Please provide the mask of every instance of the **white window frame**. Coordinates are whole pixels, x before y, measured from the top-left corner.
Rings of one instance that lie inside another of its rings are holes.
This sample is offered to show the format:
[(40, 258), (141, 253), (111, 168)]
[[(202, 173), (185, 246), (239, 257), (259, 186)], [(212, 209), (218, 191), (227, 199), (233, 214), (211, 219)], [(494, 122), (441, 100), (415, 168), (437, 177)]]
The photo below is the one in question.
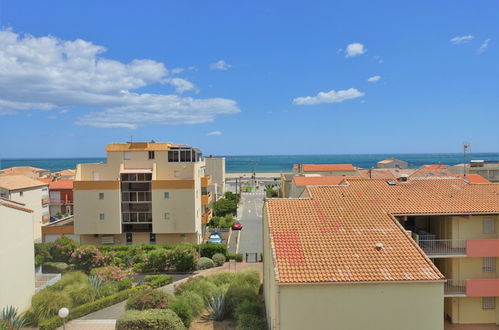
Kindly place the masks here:
[(168, 192), (164, 192), (164, 199), (169, 199), (170, 197), (170, 193)]
[(496, 309), (496, 298), (494, 297), (482, 297), (482, 309), (487, 310), (491, 310)]
[(164, 215), (164, 220), (170, 220), (170, 213), (169, 212), (165, 212)]
[(123, 159), (126, 160), (130, 160), (131, 158), (131, 152), (124, 152), (123, 155)]
[(105, 214), (104, 213), (100, 213), (99, 216), (99, 220), (103, 221), (104, 219), (105, 221)]
[(495, 227), (495, 219), (493, 218), (484, 218), (483, 221), (483, 233), (486, 234), (493, 234), (496, 232)]

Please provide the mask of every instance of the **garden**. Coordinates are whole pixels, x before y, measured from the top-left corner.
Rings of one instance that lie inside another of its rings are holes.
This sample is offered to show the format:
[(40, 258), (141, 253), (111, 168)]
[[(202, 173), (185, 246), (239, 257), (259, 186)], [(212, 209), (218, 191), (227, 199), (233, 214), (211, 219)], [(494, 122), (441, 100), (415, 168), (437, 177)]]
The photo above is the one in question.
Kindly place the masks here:
[[(146, 297), (143, 302), (147, 303), (150, 299), (161, 302), (159, 306), (168, 307), (179, 315), (173, 315), (171, 311), (159, 313), (155, 311), (147, 317), (156, 317), (161, 314), (164, 319), (180, 317), (183, 325), (187, 324), (185, 313), (186, 298), (178, 299), (170, 297), (164, 298), (163, 291), (154, 290), (172, 282), (172, 273), (191, 273), (195, 270), (200, 270), (221, 266), (229, 259), (242, 260), (242, 255), (231, 255), (227, 253), (227, 247), (223, 244), (142, 245), (115, 245), (95, 246), (81, 245), (65, 236), (52, 243), (35, 243), (35, 264), (42, 267), (43, 273), (63, 273), (62, 277), (58, 282), (39, 291), (32, 298), (32, 309), (20, 317), (16, 311), (8, 310), (4, 318), (0, 313), (0, 329), (20, 328), (13, 325), (23, 324), (36, 325), (43, 330), (54, 329), (61, 325), (61, 320), (56, 314), (61, 307), (68, 307), (70, 311), (68, 319), (75, 319), (130, 298), (139, 296)], [(135, 310), (141, 300), (137, 298), (136, 304), (127, 303), (131, 310)], [(187, 314), (197, 316), (199, 311), (195, 308)], [(163, 315), (170, 312), (170, 316)], [(125, 329), (139, 329), (131, 327)]]
[(208, 224), (208, 227), (213, 228), (230, 228), (235, 222), (234, 217), (237, 213), (237, 208), (241, 198), (240, 194), (235, 194), (231, 192), (226, 192), (224, 197), (212, 203), (212, 207), (214, 215)]

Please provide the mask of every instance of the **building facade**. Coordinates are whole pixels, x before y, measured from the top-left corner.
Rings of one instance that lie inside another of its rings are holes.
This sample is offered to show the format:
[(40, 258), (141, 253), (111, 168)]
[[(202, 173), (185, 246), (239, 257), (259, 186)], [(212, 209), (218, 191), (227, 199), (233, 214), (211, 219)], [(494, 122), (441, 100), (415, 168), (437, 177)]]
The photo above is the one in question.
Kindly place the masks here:
[(33, 237), (36, 243), (41, 241), (41, 226), (49, 221), (49, 193), (48, 184), (22, 175), (6, 175), (4, 176), (0, 176), (0, 197), (22, 203), (27, 208), (33, 211)]
[(61, 217), (65, 215), (72, 215), (74, 211), (73, 210), (73, 180), (61, 179), (62, 180), (54, 181), (49, 183), (50, 210), (50, 216), (52, 217), (60, 215)]
[(213, 198), (216, 200), (223, 197), (225, 192), (225, 157), (205, 157), (205, 165), (206, 163), (205, 173), (210, 176), (211, 180), (211, 184), (209, 187), (209, 189), (213, 195)]
[(390, 168), (407, 169), (409, 165), (407, 161), (405, 161), (393, 158), (387, 158), (389, 159), (385, 159), (378, 162), (377, 163), (376, 167), (379, 168)]
[(0, 199), (0, 257), (2, 268), (0, 275), (0, 309), (9, 306), (16, 307), (20, 313), (28, 310), (31, 304), (31, 298), (35, 291), (35, 268), (33, 236), (34, 211), (26, 208), (24, 204), (15, 202), (10, 200)]
[(80, 236), (81, 244), (140, 244), (144, 243), (171, 244), (184, 242), (193, 243), (201, 243), (203, 227), (211, 218), (211, 210), (209, 206), (213, 197), (207, 190), (209, 182), (205, 176), (205, 163), (200, 150), (184, 145), (161, 143), (134, 142), (110, 144), (106, 147), (107, 161), (103, 164), (78, 164), (74, 185), (74, 222), (75, 234)]

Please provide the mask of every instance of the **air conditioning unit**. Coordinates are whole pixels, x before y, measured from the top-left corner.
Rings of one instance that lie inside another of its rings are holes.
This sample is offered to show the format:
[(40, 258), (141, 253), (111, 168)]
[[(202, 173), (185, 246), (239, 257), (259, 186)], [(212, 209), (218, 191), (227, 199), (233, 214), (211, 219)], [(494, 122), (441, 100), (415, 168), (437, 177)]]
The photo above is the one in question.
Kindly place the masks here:
[(112, 236), (103, 236), (101, 239), (101, 243), (104, 244), (114, 244), (114, 237)]

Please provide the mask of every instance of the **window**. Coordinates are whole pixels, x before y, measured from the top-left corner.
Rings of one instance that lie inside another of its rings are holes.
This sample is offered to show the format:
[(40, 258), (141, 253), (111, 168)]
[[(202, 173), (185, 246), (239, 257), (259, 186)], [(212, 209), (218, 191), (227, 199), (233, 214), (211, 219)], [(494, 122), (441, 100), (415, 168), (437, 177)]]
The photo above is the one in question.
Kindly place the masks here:
[(20, 195), (22, 198), (23, 194), (23, 191), (20, 191), (19, 193), (19, 197)]
[(156, 244), (156, 234), (152, 233), (150, 233), (150, 244)]
[(130, 160), (131, 158), (131, 153), (129, 152), (124, 152), (124, 160)]
[(483, 264), (482, 268), (484, 272), (495, 272), (496, 270), (496, 258), (492, 257), (484, 257), (483, 260)]
[(495, 224), (494, 219), (490, 218), (485, 218), (487, 219), (483, 219), (483, 233), (486, 234), (494, 234), (495, 232)]
[(105, 214), (104, 213), (100, 213), (99, 215), (99, 219), (102, 220), (106, 219), (105, 218)]
[(104, 199), (104, 193), (99, 193), (99, 199), (102, 200)]
[(169, 199), (170, 197), (170, 196), (169, 192), (164, 192), (164, 197), (165, 199)]
[(495, 303), (495, 297), (483, 297), (482, 300), (482, 309), (494, 309), (496, 308)]
[(126, 244), (129, 245), (133, 243), (133, 237), (132, 233), (126, 233)]
[(166, 212), (165, 214), (164, 212), (164, 218), (165, 220), (169, 220), (170, 218), (170, 213)]
[(176, 170), (174, 172), (174, 177), (179, 177), (180, 176), (180, 172)]
[(48, 188), (44, 187), (46, 188), (42, 188), (42, 192), (47, 192), (48, 190)]
[(148, 151), (148, 159), (155, 159), (155, 152), (153, 151)]

